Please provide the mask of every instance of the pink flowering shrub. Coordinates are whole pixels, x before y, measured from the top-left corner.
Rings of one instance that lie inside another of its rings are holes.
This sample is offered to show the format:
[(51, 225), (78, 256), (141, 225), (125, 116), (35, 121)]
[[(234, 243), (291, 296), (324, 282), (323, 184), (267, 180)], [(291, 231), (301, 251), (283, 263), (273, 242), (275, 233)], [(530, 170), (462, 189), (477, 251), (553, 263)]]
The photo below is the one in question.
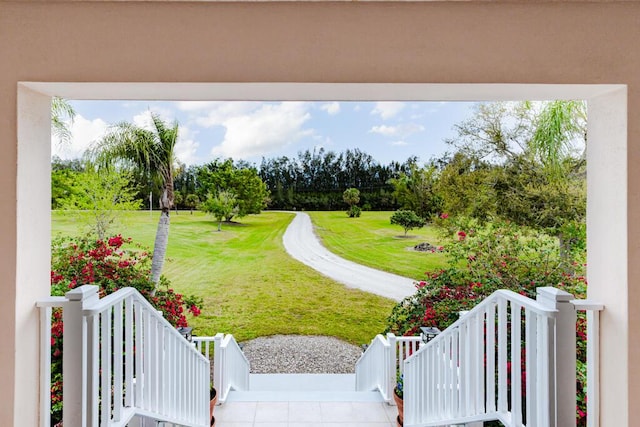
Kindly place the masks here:
[[(153, 296), (154, 285), (150, 278), (151, 253), (132, 243), (131, 238), (127, 239), (118, 234), (105, 240), (96, 240), (88, 238), (72, 239), (56, 239), (52, 246), (51, 294), (61, 296), (71, 289), (86, 284), (99, 286), (99, 295), (103, 297), (125, 287), (132, 287), (138, 290), (154, 307), (162, 312), (165, 319), (175, 327), (188, 326), (187, 313), (197, 317), (200, 313), (201, 299), (192, 296), (186, 297), (171, 289), (168, 279), (161, 277), (160, 285)], [(61, 310), (54, 310), (52, 322), (52, 379), (51, 396), (52, 411), (51, 418), (53, 426), (62, 418), (62, 359), (63, 327)]]
[[(481, 225), (469, 219), (455, 220), (441, 216), (437, 221), (442, 227), (449, 241), (443, 247), (448, 256), (449, 268), (426, 273), (426, 279), (416, 284), (416, 292), (396, 305), (388, 319), (386, 331), (399, 335), (419, 335), (421, 326), (434, 326), (444, 330), (459, 318), (459, 311), (469, 310), (498, 289), (507, 289), (535, 299), (536, 287), (553, 286), (564, 290), (579, 298), (584, 298), (586, 294), (585, 265), (574, 259), (560, 256), (558, 240), (541, 232), (502, 222)], [(577, 325), (578, 353), (578, 379), (577, 390), (579, 401), (577, 407), (578, 425), (584, 425), (586, 406), (584, 395), (586, 380), (584, 361), (586, 354), (586, 325), (584, 317), (580, 316)]]

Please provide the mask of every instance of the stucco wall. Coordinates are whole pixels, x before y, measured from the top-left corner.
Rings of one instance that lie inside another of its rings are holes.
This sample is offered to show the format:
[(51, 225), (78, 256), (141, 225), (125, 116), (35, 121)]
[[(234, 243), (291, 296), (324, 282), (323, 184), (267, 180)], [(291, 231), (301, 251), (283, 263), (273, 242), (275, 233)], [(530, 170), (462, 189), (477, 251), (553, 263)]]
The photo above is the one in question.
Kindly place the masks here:
[[(640, 304), (640, 265), (637, 261), (640, 249), (640, 174), (636, 166), (640, 160), (640, 48), (640, 4), (632, 2), (580, 3), (503, 2), (311, 3), (217, 3), (183, 2), (54, 2), (0, 2), (0, 183), (0, 196), (6, 205), (0, 221), (0, 325), (0, 382), (4, 390), (15, 389), (15, 394), (0, 401), (0, 425), (10, 425), (35, 411), (38, 390), (32, 389), (37, 367), (17, 354), (33, 344), (32, 329), (26, 337), (17, 318), (29, 317), (29, 298), (46, 293), (46, 284), (33, 286), (21, 282), (21, 260), (16, 256), (18, 236), (27, 232), (24, 223), (28, 210), (17, 221), (17, 82), (24, 81), (81, 82), (296, 82), (579, 83), (628, 84), (628, 208), (624, 216), (628, 221), (628, 264), (621, 270), (628, 280), (605, 283), (606, 271), (598, 271), (595, 295), (611, 307), (603, 322), (603, 331), (613, 338), (602, 337), (608, 349), (603, 358), (603, 426), (629, 426), (631, 408), (640, 407), (640, 335), (638, 311), (632, 309)], [(34, 123), (41, 119), (42, 104), (36, 95), (25, 98), (35, 109)], [(606, 140), (606, 124), (593, 131)], [(606, 104), (594, 103), (597, 111), (606, 116)], [(26, 132), (23, 139), (37, 138), (39, 134)], [(15, 425), (35, 426), (33, 419)], [(21, 258), (30, 248), (20, 248)]]

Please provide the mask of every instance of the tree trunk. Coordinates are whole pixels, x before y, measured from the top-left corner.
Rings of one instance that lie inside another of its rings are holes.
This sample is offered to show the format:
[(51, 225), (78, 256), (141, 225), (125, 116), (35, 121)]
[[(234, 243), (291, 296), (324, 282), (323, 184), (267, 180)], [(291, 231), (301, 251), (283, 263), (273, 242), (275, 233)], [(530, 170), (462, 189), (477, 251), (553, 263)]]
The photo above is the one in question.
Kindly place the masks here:
[(157, 290), (165, 259), (165, 256), (168, 244), (169, 226), (170, 224), (169, 209), (163, 209), (159, 220), (155, 239), (151, 270), (151, 279), (155, 285)]

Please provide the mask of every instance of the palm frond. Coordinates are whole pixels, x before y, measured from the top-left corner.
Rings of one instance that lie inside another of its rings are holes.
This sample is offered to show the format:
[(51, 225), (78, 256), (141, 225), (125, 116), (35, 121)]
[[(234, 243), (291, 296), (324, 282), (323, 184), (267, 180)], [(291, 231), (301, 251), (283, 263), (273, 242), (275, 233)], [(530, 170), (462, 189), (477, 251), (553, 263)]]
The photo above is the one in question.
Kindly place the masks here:
[(52, 133), (57, 136), (61, 144), (69, 144), (73, 136), (68, 125), (73, 123), (76, 115), (76, 113), (72, 105), (66, 100), (60, 97), (53, 97), (51, 101), (51, 117)]

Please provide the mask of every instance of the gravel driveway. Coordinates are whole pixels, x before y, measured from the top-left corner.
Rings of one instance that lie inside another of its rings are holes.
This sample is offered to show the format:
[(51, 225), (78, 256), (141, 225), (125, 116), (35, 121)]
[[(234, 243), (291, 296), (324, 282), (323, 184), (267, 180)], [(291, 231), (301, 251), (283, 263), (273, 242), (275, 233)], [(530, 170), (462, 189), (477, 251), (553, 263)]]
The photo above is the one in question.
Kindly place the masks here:
[(297, 214), (288, 227), (283, 237), (283, 243), (286, 250), (292, 257), (307, 265), (328, 277), (349, 287), (355, 288), (399, 301), (415, 292), (414, 280), (368, 267), (349, 261), (334, 254), (324, 247), (314, 232), (312, 223), (309, 215), (303, 212), (293, 212)]

